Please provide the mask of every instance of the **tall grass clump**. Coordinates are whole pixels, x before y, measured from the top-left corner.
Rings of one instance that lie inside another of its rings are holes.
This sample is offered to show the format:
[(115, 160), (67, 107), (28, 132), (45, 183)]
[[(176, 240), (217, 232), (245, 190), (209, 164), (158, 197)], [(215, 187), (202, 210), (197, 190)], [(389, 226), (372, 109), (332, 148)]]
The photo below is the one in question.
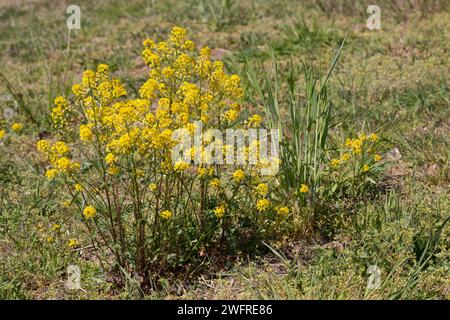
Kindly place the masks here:
[[(346, 37), (335, 55), (326, 74), (322, 77), (310, 66), (303, 66), (301, 74), (291, 60), (285, 82), (281, 83), (281, 76), (274, 54), (272, 54), (272, 72), (266, 72), (262, 81), (258, 81), (257, 71), (247, 63), (246, 73), (250, 88), (255, 92), (254, 104), (264, 105), (268, 127), (279, 130), (282, 137), (280, 156), (280, 167), (279, 184), (286, 198), (291, 199), (294, 210), (302, 222), (312, 227), (327, 224), (326, 220), (335, 220), (332, 211), (336, 211), (335, 203), (345, 200), (356, 202), (367, 190), (369, 183), (377, 184), (371, 176), (378, 172), (381, 156), (375, 152), (379, 138), (376, 133), (360, 134), (355, 138), (347, 137), (339, 146), (331, 141), (342, 139), (338, 137), (330, 138), (330, 131), (338, 129), (332, 119), (333, 103), (329, 95), (328, 84), (345, 43)], [(302, 86), (298, 86), (301, 79)]]

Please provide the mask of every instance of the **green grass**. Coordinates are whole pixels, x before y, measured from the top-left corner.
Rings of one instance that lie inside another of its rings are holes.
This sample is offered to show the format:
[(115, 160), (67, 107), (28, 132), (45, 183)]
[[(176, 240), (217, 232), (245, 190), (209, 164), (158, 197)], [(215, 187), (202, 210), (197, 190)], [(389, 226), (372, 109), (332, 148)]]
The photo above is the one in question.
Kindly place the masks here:
[[(82, 228), (59, 206), (65, 196), (42, 176), (44, 171), (34, 147), (41, 136), (55, 135), (48, 119), (50, 107), (55, 96), (69, 93), (71, 85), (80, 79), (82, 71), (101, 62), (108, 63), (116, 75), (130, 85), (145, 78), (147, 70), (139, 57), (142, 40), (147, 37), (162, 39), (174, 24), (185, 26), (197, 43), (224, 50), (227, 68), (243, 78), (249, 105), (264, 114), (264, 107), (245, 75), (248, 63), (256, 69), (254, 76), (256, 81), (274, 83), (276, 77), (271, 71), (273, 51), (278, 67), (279, 113), (289, 116), (289, 79), (292, 66), (299, 71), (306, 64), (315, 75), (325, 74), (336, 51), (348, 31), (349, 36), (328, 85), (327, 98), (332, 102), (330, 141), (337, 144), (345, 137), (363, 132), (379, 131), (385, 153), (397, 147), (402, 159), (391, 162), (379, 177), (381, 181), (363, 200), (336, 208), (327, 218), (340, 219), (331, 238), (315, 233), (297, 232), (268, 243), (263, 255), (256, 257), (241, 256), (226, 265), (215, 265), (212, 271), (181, 279), (168, 275), (153, 286), (160, 289), (145, 298), (354, 299), (449, 299), (449, 224), (444, 224), (450, 213), (450, 124), (448, 64), (449, 36), (447, 22), (450, 18), (446, 1), (404, 1), (397, 5), (389, 1), (378, 1), (382, 11), (382, 31), (370, 31), (365, 28), (367, 16), (365, 2), (312, 0), (302, 4), (298, 1), (189, 1), (115, 0), (94, 4), (90, 1), (79, 1), (82, 12), (82, 29), (71, 34), (70, 52), (67, 47), (67, 29), (65, 23), (65, 5), (47, 0), (38, 0), (18, 8), (11, 0), (0, 5), (0, 72), (4, 77), (0, 84), (0, 95), (12, 97), (17, 103), (0, 99), (0, 129), (7, 129), (13, 121), (25, 123), (25, 128), (21, 134), (9, 134), (0, 144), (0, 299), (93, 299), (139, 298), (141, 294), (133, 277), (128, 278), (125, 286), (118, 286), (113, 274), (104, 273), (95, 256), (95, 251), (88, 247), (75, 252), (45, 242), (53, 223), (62, 224), (61, 238), (82, 234)], [(66, 269), (69, 264), (80, 265), (83, 291), (70, 291), (65, 288)], [(381, 271), (381, 289), (367, 290), (369, 265), (377, 265)], [(305, 98), (304, 77), (300, 72), (295, 75), (298, 87), (296, 99)], [(13, 119), (7, 119), (2, 115), (7, 108), (15, 109)]]

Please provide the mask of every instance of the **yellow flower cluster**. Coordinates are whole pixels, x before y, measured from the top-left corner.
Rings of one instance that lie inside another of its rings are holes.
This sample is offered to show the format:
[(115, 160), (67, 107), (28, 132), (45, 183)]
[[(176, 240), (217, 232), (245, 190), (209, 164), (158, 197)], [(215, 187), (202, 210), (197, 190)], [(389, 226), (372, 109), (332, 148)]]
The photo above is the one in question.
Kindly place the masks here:
[(269, 190), (269, 189), (268, 185), (264, 183), (261, 183), (257, 185), (255, 189), (257, 194), (263, 197), (264, 197), (268, 194)]
[(362, 146), (364, 142), (368, 140), (372, 142), (374, 142), (378, 141), (378, 135), (375, 133), (373, 133), (368, 136), (362, 133), (356, 138), (355, 139), (347, 138), (345, 142), (345, 147), (351, 149), (353, 154), (358, 155), (360, 155), (362, 150)]
[(93, 206), (89, 205), (90, 206), (85, 207), (83, 211), (83, 214), (86, 219), (93, 219), (96, 215), (96, 210)]
[(68, 240), (67, 244), (69, 248), (75, 248), (79, 246), (79, 243), (77, 239), (73, 238), (72, 238)]
[(258, 127), (260, 124), (262, 120), (262, 118), (258, 115), (256, 114), (250, 117), (249, 116), (248, 122), (248, 126), (251, 127)]
[(256, 204), (256, 208), (258, 212), (262, 212), (266, 211), (269, 207), (270, 206), (270, 202), (269, 200), (264, 198), (265, 199), (262, 199), (258, 200)]
[(67, 101), (64, 97), (60, 96), (55, 98), (54, 103), (55, 107), (52, 109), (51, 115), (52, 121), (56, 129), (60, 130), (64, 130), (67, 129), (68, 125), (68, 121), (67, 119), (69, 111), (69, 106)]
[(285, 217), (289, 214), (289, 208), (284, 206), (285, 207), (281, 207), (277, 208), (277, 212), (280, 216)]
[(210, 186), (214, 189), (219, 189), (221, 187), (221, 183), (220, 179), (216, 178), (212, 178), (214, 179), (211, 179), (209, 183), (210, 183)]
[(236, 75), (226, 75), (222, 61), (211, 61), (211, 50), (207, 47), (202, 48), (197, 52), (195, 44), (187, 38), (185, 29), (178, 27), (174, 27), (171, 32), (168, 41), (156, 43), (149, 39), (144, 41), (144, 50), (142, 55), (147, 65), (151, 68), (150, 79), (145, 82), (139, 91), (142, 98), (152, 102), (158, 99), (155, 121), (173, 129), (178, 127), (192, 125), (194, 121), (202, 121), (204, 125), (210, 125), (218, 127), (223, 127), (238, 118), (240, 110), (239, 99), (244, 95), (240, 83), (240, 78)]
[(171, 218), (173, 214), (172, 213), (170, 210), (164, 210), (160, 212), (160, 216), (164, 219), (166, 219), (166, 220)]
[(308, 185), (304, 184), (301, 184), (299, 191), (301, 193), (307, 193), (309, 192), (309, 188)]
[[(343, 149), (344, 151), (340, 157), (338, 158), (331, 159), (330, 166), (335, 169), (352, 159), (356, 161), (357, 160), (363, 162), (360, 166), (361, 172), (368, 172), (370, 169), (371, 158), (374, 162), (378, 162), (382, 159), (381, 155), (375, 153), (373, 146), (379, 139), (378, 135), (375, 133), (368, 135), (362, 133), (356, 138), (347, 138), (344, 144)], [(368, 159), (366, 154), (372, 154)]]
[(223, 218), (225, 214), (226, 209), (225, 205), (221, 205), (219, 206), (218, 206), (213, 210), (216, 217), (219, 219)]
[(179, 160), (181, 161), (177, 161), (174, 165), (174, 171), (179, 172), (185, 171), (189, 166), (189, 163)]
[(48, 169), (45, 174), (49, 179), (53, 179), (59, 174), (68, 174), (76, 172), (80, 167), (79, 163), (70, 159), (68, 155), (70, 151), (69, 147), (62, 141), (58, 141), (53, 144), (46, 140), (40, 140), (37, 144), (37, 148), (40, 153), (49, 161), (53, 168)]
[(11, 129), (15, 132), (18, 132), (22, 130), (23, 128), (23, 124), (21, 123), (16, 123), (18, 122), (14, 123), (11, 125)]
[(238, 183), (242, 181), (245, 177), (245, 172), (241, 169), (237, 169), (233, 174), (233, 176), (234, 180)]

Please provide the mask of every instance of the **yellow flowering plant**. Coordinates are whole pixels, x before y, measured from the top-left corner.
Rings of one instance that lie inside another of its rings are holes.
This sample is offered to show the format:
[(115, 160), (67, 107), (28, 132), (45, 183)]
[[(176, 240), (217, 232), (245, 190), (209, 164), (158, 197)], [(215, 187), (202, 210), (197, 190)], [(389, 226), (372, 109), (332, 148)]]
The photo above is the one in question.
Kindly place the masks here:
[(329, 198), (335, 198), (350, 197), (354, 199), (361, 196), (367, 191), (370, 184), (374, 185), (376, 181), (371, 177), (382, 168), (382, 156), (378, 153), (379, 145), (379, 137), (377, 133), (368, 134), (362, 133), (354, 138), (346, 138), (344, 143), (338, 149), (339, 155), (331, 159), (329, 164), (326, 169), (328, 182), (331, 186), (322, 192)]
[[(204, 129), (213, 128), (223, 130), (233, 127), (260, 127), (262, 119), (259, 115), (246, 115), (241, 109), (243, 92), (238, 75), (227, 75), (222, 61), (213, 61), (209, 47), (197, 49), (195, 43), (187, 38), (185, 28), (174, 27), (167, 41), (158, 42), (148, 39), (143, 42), (142, 57), (150, 69), (148, 79), (139, 87), (139, 97), (132, 97), (120, 81), (112, 77), (107, 64), (101, 64), (94, 70), (84, 71), (81, 82), (72, 86), (72, 98), (57, 97), (51, 115), (54, 124), (64, 138), (55, 142), (42, 140), (37, 143), (37, 148), (49, 164), (45, 176), (65, 184), (96, 245), (104, 250), (104, 259), (111, 252), (120, 268), (143, 275), (144, 281), (149, 281), (149, 272), (179, 265), (196, 258), (198, 252), (219, 247), (221, 251), (243, 249), (239, 244), (252, 242), (242, 240), (243, 235), (254, 240), (265, 230), (264, 224), (272, 221), (266, 217), (287, 216), (287, 209), (276, 211), (273, 178), (260, 176), (259, 171), (264, 164), (262, 160), (255, 165), (228, 166), (207, 163), (195, 164), (185, 160), (172, 161), (172, 151), (177, 142), (173, 133), (183, 128), (192, 136), (200, 122)], [(186, 151), (205, 160), (205, 144)], [(224, 149), (228, 147), (220, 140), (205, 139)], [(249, 187), (255, 192), (245, 192)]]

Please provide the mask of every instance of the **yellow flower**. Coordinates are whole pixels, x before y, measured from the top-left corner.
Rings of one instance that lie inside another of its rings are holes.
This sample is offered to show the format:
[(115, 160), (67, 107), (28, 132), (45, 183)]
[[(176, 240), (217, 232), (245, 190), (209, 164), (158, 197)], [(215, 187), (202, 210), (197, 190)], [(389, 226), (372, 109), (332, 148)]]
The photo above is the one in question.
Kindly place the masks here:
[(139, 94), (142, 98), (150, 100), (154, 99), (156, 96), (157, 89), (158, 87), (158, 83), (156, 80), (152, 79), (148, 79), (141, 87), (139, 90)]
[(57, 105), (66, 105), (67, 103), (66, 99), (64, 97), (60, 96), (56, 97), (54, 100), (54, 104)]
[(54, 179), (57, 176), (58, 172), (56, 169), (50, 169), (46, 171), (45, 176), (50, 180)]
[(190, 40), (186, 40), (183, 45), (183, 49), (185, 49), (189, 51), (193, 51), (195, 48), (195, 44), (194, 42)]
[(71, 205), (71, 201), (67, 200), (66, 200), (62, 202), (63, 207), (67, 208)]
[(111, 175), (117, 175), (119, 172), (120, 171), (118, 167), (112, 166), (113, 167), (109, 167), (107, 171), (108, 174)]
[(72, 238), (70, 240), (69, 238), (67, 245), (71, 248), (75, 248), (79, 246), (79, 242), (76, 240), (78, 239)]
[[(93, 82), (95, 77), (95, 72), (92, 70), (89, 69), (83, 72), (82, 80), (82, 84), (86, 86), (87, 88), (95, 84)], [(59, 98), (61, 99), (65, 99), (62, 97), (58, 97), (57, 99)], [(55, 104), (57, 104), (56, 101), (56, 98), (55, 100)]]
[(208, 123), (209, 119), (209, 117), (206, 113), (202, 113), (201, 118), (200, 116), (200, 120), (205, 124)]
[(169, 38), (172, 43), (177, 46), (181, 46), (185, 41), (186, 35), (186, 29), (179, 27), (175, 26), (171, 31), (170, 38)]
[(369, 170), (369, 166), (366, 164), (364, 164), (362, 168), (363, 173), (364, 172), (368, 172)]
[(375, 155), (374, 156), (374, 161), (377, 162), (381, 160), (383, 158), (379, 155), (377, 154)]
[(379, 139), (377, 134), (376, 133), (372, 133), (369, 137), (369, 139), (373, 142), (379, 141), (377, 140)]
[(362, 133), (358, 135), (358, 139), (362, 142), (364, 142), (367, 138), (367, 136), (363, 133)]
[(50, 145), (48, 141), (46, 140), (41, 140), (37, 142), (37, 150), (42, 153), (47, 153), (50, 149)]
[(197, 170), (197, 173), (200, 178), (201, 178), (207, 175), (208, 173), (208, 172), (207, 168), (203, 167), (199, 167)]
[(229, 110), (225, 112), (225, 117), (227, 121), (231, 122), (237, 119), (238, 115), (238, 112), (235, 110)]
[(70, 170), (72, 166), (71, 160), (66, 157), (62, 157), (57, 160), (55, 164), (56, 168), (60, 170), (62, 172), (66, 172)]
[(205, 59), (205, 60), (210, 58), (211, 50), (209, 47), (204, 47), (200, 49), (200, 56)]
[(79, 129), (79, 132), (80, 140), (85, 141), (91, 141), (93, 136), (93, 134), (91, 128), (93, 126), (89, 125), (81, 125)]
[(243, 170), (239, 169), (237, 169), (233, 174), (233, 176), (234, 180), (238, 183), (242, 181), (245, 177), (245, 174)]
[(21, 123), (13, 123), (11, 127), (11, 128), (14, 132), (18, 132), (22, 130), (23, 128), (23, 124)]
[(97, 67), (97, 74), (107, 74), (109, 70), (109, 66), (106, 64), (99, 64)]
[(164, 67), (162, 71), (162, 75), (166, 78), (172, 78), (174, 74), (174, 70), (170, 67)]
[(54, 237), (52, 236), (48, 236), (46, 239), (47, 242), (49, 243), (53, 243), (54, 241)]
[(362, 145), (364, 141), (366, 138), (366, 136), (362, 134), (360, 134), (359, 137), (360, 138), (354, 139), (347, 138), (345, 142), (345, 147), (352, 149), (353, 154), (359, 155), (360, 154), (361, 154)]
[(308, 193), (309, 191), (309, 187), (305, 184), (301, 184), (301, 186), (299, 190), (300, 193)]
[[(69, 152), (70, 151), (68, 146), (62, 141), (55, 142), (54, 149), (58, 155), (63, 155)], [(39, 146), (38, 147), (39, 149)]]
[(256, 206), (257, 211), (262, 212), (266, 211), (268, 208), (270, 204), (270, 201), (267, 199), (261, 199), (257, 201)]
[(3, 139), (5, 135), (5, 130), (0, 130), (0, 139)]
[(84, 97), (85, 95), (87, 90), (80, 84), (74, 84), (72, 87), (72, 93), (79, 99), (85, 98)]
[(59, 172), (63, 173), (67, 173), (67, 172), (80, 169), (80, 165), (79, 163), (75, 161), (71, 161), (70, 159), (66, 157), (62, 157), (53, 161), (53, 164)]
[(140, 169), (136, 169), (135, 174), (137, 177), (143, 177), (144, 175), (144, 171)]
[(220, 205), (220, 206), (215, 207), (213, 211), (216, 217), (219, 219), (223, 218), (223, 217), (225, 213), (226, 209), (224, 205)]
[(338, 159), (332, 159), (331, 162), (331, 166), (335, 168), (339, 166), (340, 162), (340, 160)]
[(81, 192), (85, 189), (83, 187), (80, 183), (76, 183), (74, 186), (75, 191), (77, 192)]
[(150, 184), (148, 188), (151, 192), (153, 192), (157, 189), (157, 185), (154, 183), (150, 183)]
[(109, 145), (110, 148), (117, 153), (126, 154), (130, 153), (132, 148), (133, 139), (137, 136), (138, 132), (137, 130), (133, 132), (135, 133), (128, 134), (128, 133), (121, 136), (117, 139), (113, 140)]
[(151, 40), (151, 39), (147, 39), (143, 41), (143, 46), (147, 48), (154, 48), (155, 45), (154, 41)]
[(261, 183), (255, 188), (257, 193), (261, 196), (266, 196), (269, 190), (269, 188), (266, 183)]
[(361, 154), (361, 151), (363, 140), (359, 139), (355, 139), (352, 141), (352, 145), (351, 147), (353, 151), (353, 155), (354, 154), (358, 155)]
[(96, 210), (93, 206), (89, 205), (90, 206), (85, 207), (83, 211), (83, 215), (84, 215), (86, 219), (93, 219), (96, 215)]
[(248, 118), (248, 125), (251, 127), (258, 127), (260, 124), (262, 120), (262, 118), (258, 115), (256, 114)]
[(64, 129), (67, 125), (68, 123), (66, 117), (66, 113), (68, 109), (68, 104), (65, 98), (61, 96), (57, 97), (56, 97), (54, 101), (55, 107), (52, 109), (51, 114), (52, 121), (56, 128), (60, 129)]
[(217, 178), (215, 178), (210, 181), (210, 186), (215, 189), (219, 189), (221, 186), (221, 181)]
[(177, 161), (174, 165), (174, 169), (176, 172), (180, 172), (184, 171), (189, 167), (189, 163), (179, 160), (181, 161)]
[(348, 161), (350, 159), (351, 155), (349, 153), (345, 153), (341, 156), (340, 160), (344, 162), (344, 161)]
[(344, 145), (346, 146), (344, 147), (351, 148), (352, 146), (352, 142), (353, 140), (349, 138), (347, 138)]
[(61, 227), (60, 225), (55, 223), (55, 224), (52, 225), (51, 230), (51, 231), (56, 232), (60, 231)]
[(284, 217), (288, 215), (289, 213), (289, 208), (287, 207), (279, 207), (278, 209), (277, 207), (277, 212), (279, 215)]
[(172, 213), (172, 212), (168, 210), (165, 210), (159, 213), (161, 214), (159, 214), (163, 219), (167, 219), (166, 220), (171, 218), (173, 214)]
[(117, 161), (117, 157), (113, 154), (112, 153), (108, 153), (105, 158), (105, 162), (109, 165), (110, 165)]

